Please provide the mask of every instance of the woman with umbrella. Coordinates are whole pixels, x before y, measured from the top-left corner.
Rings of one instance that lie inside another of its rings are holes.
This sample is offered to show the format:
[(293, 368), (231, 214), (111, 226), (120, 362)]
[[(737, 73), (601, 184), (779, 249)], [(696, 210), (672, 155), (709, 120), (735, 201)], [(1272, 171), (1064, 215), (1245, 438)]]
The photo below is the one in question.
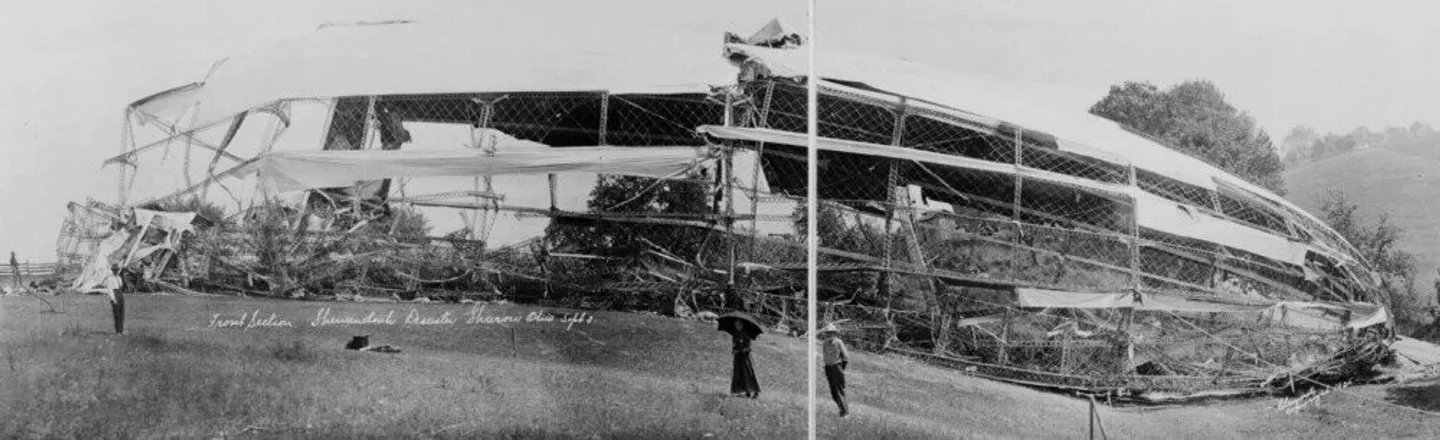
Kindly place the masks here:
[(740, 312), (730, 312), (718, 318), (719, 330), (729, 332), (732, 336), (733, 346), (732, 351), (734, 358), (731, 391), (731, 395), (742, 395), (749, 398), (758, 398), (760, 390), (751, 357), (751, 344), (763, 330), (756, 320), (747, 314)]

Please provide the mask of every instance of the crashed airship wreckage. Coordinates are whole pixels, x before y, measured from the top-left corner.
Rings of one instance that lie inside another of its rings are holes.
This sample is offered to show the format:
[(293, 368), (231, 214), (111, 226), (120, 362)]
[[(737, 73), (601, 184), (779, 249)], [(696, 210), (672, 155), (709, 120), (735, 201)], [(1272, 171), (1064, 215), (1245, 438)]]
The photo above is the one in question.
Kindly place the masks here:
[(565, 39), (567, 47), (529, 47), (538, 43), (482, 36), (483, 30), (398, 22), (324, 27), (313, 35), (216, 64), (204, 81), (155, 94), (127, 107), (122, 152), (106, 162), (119, 172), (120, 204), (73, 205), (60, 252), (91, 263), (78, 286), (144, 286), (292, 297), (476, 299), (496, 297), (569, 306), (664, 311), (744, 309), (777, 327), (801, 328), (805, 322), (806, 84), (818, 85), (818, 224), (821, 320), (840, 323), (855, 344), (874, 351), (901, 353), (989, 378), (1042, 387), (1125, 396), (1201, 396), (1275, 392), (1360, 378), (1387, 354), (1390, 317), (1379, 296), (1378, 278), (1353, 246), (1315, 217), (1254, 184), (1097, 117), (1016, 104), (981, 81), (897, 60), (824, 52), (816, 60), (821, 78), (807, 77), (805, 40), (773, 23), (751, 37), (701, 38)]

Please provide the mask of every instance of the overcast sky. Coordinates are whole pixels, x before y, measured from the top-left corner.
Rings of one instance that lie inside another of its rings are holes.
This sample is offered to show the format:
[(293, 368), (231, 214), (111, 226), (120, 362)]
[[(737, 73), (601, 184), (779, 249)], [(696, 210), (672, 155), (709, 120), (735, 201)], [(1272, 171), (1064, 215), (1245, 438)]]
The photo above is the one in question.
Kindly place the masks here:
[[(1418, 120), (1440, 126), (1440, 27), (1433, 23), (1440, 9), (1431, 2), (1199, 1), (1187, 2), (1137, 1), (938, 1), (889, 2), (820, 0), (816, 43), (846, 50), (894, 56), (1015, 84), (1033, 84), (1066, 108), (1082, 113), (1114, 83), (1139, 79), (1163, 85), (1197, 77), (1214, 81), (1235, 106), (1250, 112), (1277, 141), (1295, 124), (1310, 124), (1323, 132), (1406, 124)], [(581, 26), (639, 26), (662, 23), (716, 34), (717, 55), (721, 30), (748, 32), (778, 15), (797, 28), (805, 24), (803, 0), (582, 2), (174, 1), (96, 1), (0, 2), (0, 54), (5, 61), (0, 80), (0, 251), (16, 250), (24, 260), (51, 261), (66, 202), (115, 198), (115, 168), (100, 169), (99, 161), (118, 152), (122, 110), (127, 103), (158, 91), (198, 80), (216, 59), (309, 33), (323, 22), (392, 19), (470, 21), (481, 27), (488, 20), (563, 20)], [(516, 38), (565, 38), (561, 35), (523, 35)]]

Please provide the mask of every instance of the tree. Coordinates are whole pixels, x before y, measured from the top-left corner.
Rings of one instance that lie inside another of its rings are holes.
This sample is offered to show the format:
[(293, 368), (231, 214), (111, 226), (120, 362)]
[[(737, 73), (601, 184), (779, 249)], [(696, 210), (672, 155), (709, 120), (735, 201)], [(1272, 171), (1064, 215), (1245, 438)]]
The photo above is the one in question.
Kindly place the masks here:
[(1252, 117), (1226, 102), (1224, 95), (1208, 80), (1191, 80), (1163, 90), (1150, 83), (1129, 81), (1111, 88), (1108, 94), (1090, 109), (1091, 113), (1114, 121), (1151, 136), (1176, 149), (1206, 161), (1282, 195), (1286, 192), (1281, 174), (1284, 166), (1267, 133), (1259, 127)]
[(1281, 149), (1287, 157), (1287, 162), (1293, 162), (1288, 158), (1294, 158), (1296, 162), (1300, 159), (1311, 157), (1311, 153), (1310, 149), (1321, 136), (1319, 132), (1312, 127), (1305, 125), (1298, 125), (1291, 129), (1282, 142)]
[(1351, 131), (1348, 136), (1355, 142), (1356, 146), (1374, 147), (1384, 143), (1384, 134), (1374, 132), (1363, 126), (1360, 126)]
[(1385, 128), (1386, 146), (1392, 148), (1400, 148), (1411, 142), (1413, 138), (1409, 130), (1404, 127), (1393, 126)]
[(1433, 128), (1429, 124), (1419, 121), (1410, 124), (1409, 130), (1412, 135), (1421, 136), (1425, 136), (1430, 134), (1434, 132)]
[(1403, 334), (1425, 321), (1415, 289), (1415, 260), (1413, 255), (1397, 248), (1404, 229), (1391, 223), (1387, 214), (1381, 214), (1374, 225), (1366, 224), (1358, 214), (1358, 207), (1349, 201), (1343, 193), (1337, 191), (1329, 194), (1320, 210), (1332, 228), (1354, 246), (1381, 276), (1383, 289)]
[[(689, 259), (696, 258), (700, 253), (707, 231), (696, 227), (664, 224), (640, 224), (616, 222), (588, 222), (580, 220), (572, 224), (557, 220), (550, 228), (550, 235), (558, 246), (574, 248), (576, 252), (625, 257), (634, 257), (636, 252), (649, 246), (646, 240), (677, 256)], [(612, 175), (601, 175), (587, 202), (590, 213), (662, 214), (687, 214), (692, 217), (684, 219), (700, 221), (699, 215), (713, 213), (709, 185), (697, 182), (699, 175), (686, 180), (660, 180), (652, 178)]]

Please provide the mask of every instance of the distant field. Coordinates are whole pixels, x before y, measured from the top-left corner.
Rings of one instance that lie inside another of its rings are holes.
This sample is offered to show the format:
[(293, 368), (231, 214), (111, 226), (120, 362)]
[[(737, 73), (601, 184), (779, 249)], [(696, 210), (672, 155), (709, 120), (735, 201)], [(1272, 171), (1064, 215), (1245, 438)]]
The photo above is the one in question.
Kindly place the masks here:
[(1434, 300), (1433, 283), (1436, 277), (1436, 268), (1440, 266), (1440, 160), (1382, 148), (1374, 148), (1297, 165), (1285, 173), (1285, 181), (1290, 193), (1287, 198), (1317, 215), (1328, 192), (1334, 189), (1342, 190), (1360, 209), (1367, 222), (1374, 222), (1381, 213), (1388, 212), (1395, 223), (1405, 229), (1400, 248), (1417, 256), (1417, 291), (1430, 301)]
[[(639, 438), (803, 439), (805, 431), (804, 343), (797, 339), (766, 335), (757, 342), (756, 363), (764, 392), (759, 400), (728, 398), (729, 341), (710, 324), (654, 316), (599, 312), (590, 324), (547, 323), (403, 325), (410, 309), (430, 319), (447, 312), (462, 318), (469, 305), (328, 303), (143, 295), (130, 297), (130, 335), (109, 335), (108, 307), (101, 296), (66, 296), (53, 298), (62, 313), (52, 314), (33, 297), (0, 297), (0, 438), (27, 437), (96, 438)], [(819, 418), (820, 438), (1084, 438), (1087, 404), (1079, 399), (979, 379), (893, 357), (858, 354), (850, 370), (853, 416), (839, 419), (821, 384)], [(1172, 408), (1100, 408), (1104, 429), (1111, 438), (1331, 438), (1430, 437), (1440, 420), (1336, 393), (1293, 415), (1274, 409), (1276, 400), (1260, 399)], [(1360, 395), (1440, 410), (1440, 384), (1351, 388)], [(208, 329), (214, 313), (233, 317), (255, 311), (291, 322), (295, 328)], [(396, 325), (308, 325), (326, 307), (334, 317), (395, 313)], [(354, 334), (370, 334), (372, 343), (400, 346), (402, 354), (360, 353), (340, 348)], [(490, 304), (484, 315), (524, 317), (543, 308)]]

